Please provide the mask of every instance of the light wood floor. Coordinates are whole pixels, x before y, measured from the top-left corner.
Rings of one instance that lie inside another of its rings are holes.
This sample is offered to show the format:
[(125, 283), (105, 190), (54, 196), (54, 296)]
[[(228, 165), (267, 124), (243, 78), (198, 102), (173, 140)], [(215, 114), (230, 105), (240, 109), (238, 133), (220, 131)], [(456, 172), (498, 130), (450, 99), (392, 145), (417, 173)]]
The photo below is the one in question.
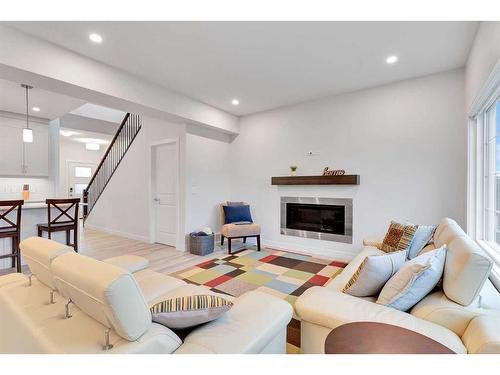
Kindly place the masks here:
[[(95, 258), (100, 260), (116, 256), (129, 254), (136, 255), (149, 259), (151, 269), (161, 273), (168, 274), (182, 270), (203, 262), (203, 261), (221, 256), (228, 253), (226, 249), (216, 245), (214, 253), (206, 256), (199, 256), (178, 250), (174, 247), (158, 244), (152, 244), (119, 236), (88, 228), (81, 228), (80, 233), (80, 242), (79, 253)], [(15, 272), (14, 268), (5, 270), (0, 270), (0, 275)], [(236, 252), (239, 246), (244, 246), (235, 241), (233, 247)], [(23, 266), (23, 272), (28, 272), (27, 266)]]

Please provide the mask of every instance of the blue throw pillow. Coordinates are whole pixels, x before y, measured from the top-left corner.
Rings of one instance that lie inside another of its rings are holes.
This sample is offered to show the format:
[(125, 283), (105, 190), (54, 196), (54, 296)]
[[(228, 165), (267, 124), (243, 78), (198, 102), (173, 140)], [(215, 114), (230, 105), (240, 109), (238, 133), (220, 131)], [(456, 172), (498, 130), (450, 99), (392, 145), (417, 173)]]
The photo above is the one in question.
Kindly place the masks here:
[(248, 223), (252, 223), (253, 221), (251, 216), (250, 209), (249, 205), (238, 205), (236, 206), (223, 206), (225, 217), (225, 224), (236, 223), (241, 223), (243, 222)]
[(419, 225), (410, 244), (407, 256), (410, 260), (416, 257), (420, 252), (429, 242), (432, 238), (437, 226), (431, 226)]

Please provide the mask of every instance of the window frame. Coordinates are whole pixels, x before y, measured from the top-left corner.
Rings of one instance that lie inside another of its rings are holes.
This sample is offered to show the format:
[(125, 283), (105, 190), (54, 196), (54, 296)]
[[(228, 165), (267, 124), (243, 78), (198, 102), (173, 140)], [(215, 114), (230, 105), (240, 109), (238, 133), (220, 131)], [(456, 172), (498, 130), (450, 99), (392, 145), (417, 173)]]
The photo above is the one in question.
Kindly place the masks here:
[(466, 230), (469, 236), (477, 242), (491, 257), (495, 264), (490, 279), (500, 291), (500, 245), (487, 241), (485, 237), (487, 228), (486, 207), (485, 201), (486, 197), (486, 176), (487, 160), (486, 156), (488, 139), (487, 134), (488, 116), (488, 110), (500, 100), (500, 60), (499, 60), (487, 80), (481, 91), (471, 105), (468, 115), (469, 120), (467, 130), (467, 226)]

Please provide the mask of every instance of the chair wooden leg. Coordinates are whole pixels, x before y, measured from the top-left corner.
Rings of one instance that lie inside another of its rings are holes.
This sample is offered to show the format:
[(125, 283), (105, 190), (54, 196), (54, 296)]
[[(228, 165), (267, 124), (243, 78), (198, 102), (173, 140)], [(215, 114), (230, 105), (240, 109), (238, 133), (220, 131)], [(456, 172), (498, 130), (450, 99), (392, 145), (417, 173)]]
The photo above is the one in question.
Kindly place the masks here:
[(247, 237), (244, 237), (243, 239), (243, 243), (246, 243)]
[(11, 248), (12, 253), (11, 262), (11, 268), (14, 268), (16, 265), (16, 255), (18, 250), (16, 244), (16, 237), (12, 237), (12, 250)]
[(38, 232), (38, 237), (43, 237), (43, 234), (41, 229), (39, 227)]
[(225, 236), (221, 235), (221, 246), (225, 245), (224, 244), (224, 237)]
[(260, 235), (258, 235), (257, 237), (256, 235), (257, 241), (257, 245), (258, 251), (262, 251), (261, 250)]
[(70, 230), (66, 230), (66, 244), (68, 247), (71, 243), (70, 242)]
[(79, 253), (78, 252), (78, 228), (77, 225), (74, 229), (74, 248), (75, 252)]
[(228, 254), (231, 254), (231, 238), (228, 238)]
[(19, 245), (20, 241), (20, 240), (19, 236), (16, 240), (17, 254), (17, 260), (16, 258), (17, 264), (17, 271), (18, 273), (22, 273), (21, 256)]

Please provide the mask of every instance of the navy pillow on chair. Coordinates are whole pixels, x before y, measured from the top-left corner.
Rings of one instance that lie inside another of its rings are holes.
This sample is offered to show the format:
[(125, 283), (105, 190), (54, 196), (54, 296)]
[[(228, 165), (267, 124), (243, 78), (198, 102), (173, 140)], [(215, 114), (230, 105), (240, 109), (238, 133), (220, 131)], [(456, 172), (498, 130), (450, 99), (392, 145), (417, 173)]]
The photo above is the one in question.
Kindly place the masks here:
[(225, 217), (225, 224), (236, 223), (252, 223), (253, 221), (251, 216), (250, 209), (249, 205), (240, 205), (236, 206), (223, 206)]

